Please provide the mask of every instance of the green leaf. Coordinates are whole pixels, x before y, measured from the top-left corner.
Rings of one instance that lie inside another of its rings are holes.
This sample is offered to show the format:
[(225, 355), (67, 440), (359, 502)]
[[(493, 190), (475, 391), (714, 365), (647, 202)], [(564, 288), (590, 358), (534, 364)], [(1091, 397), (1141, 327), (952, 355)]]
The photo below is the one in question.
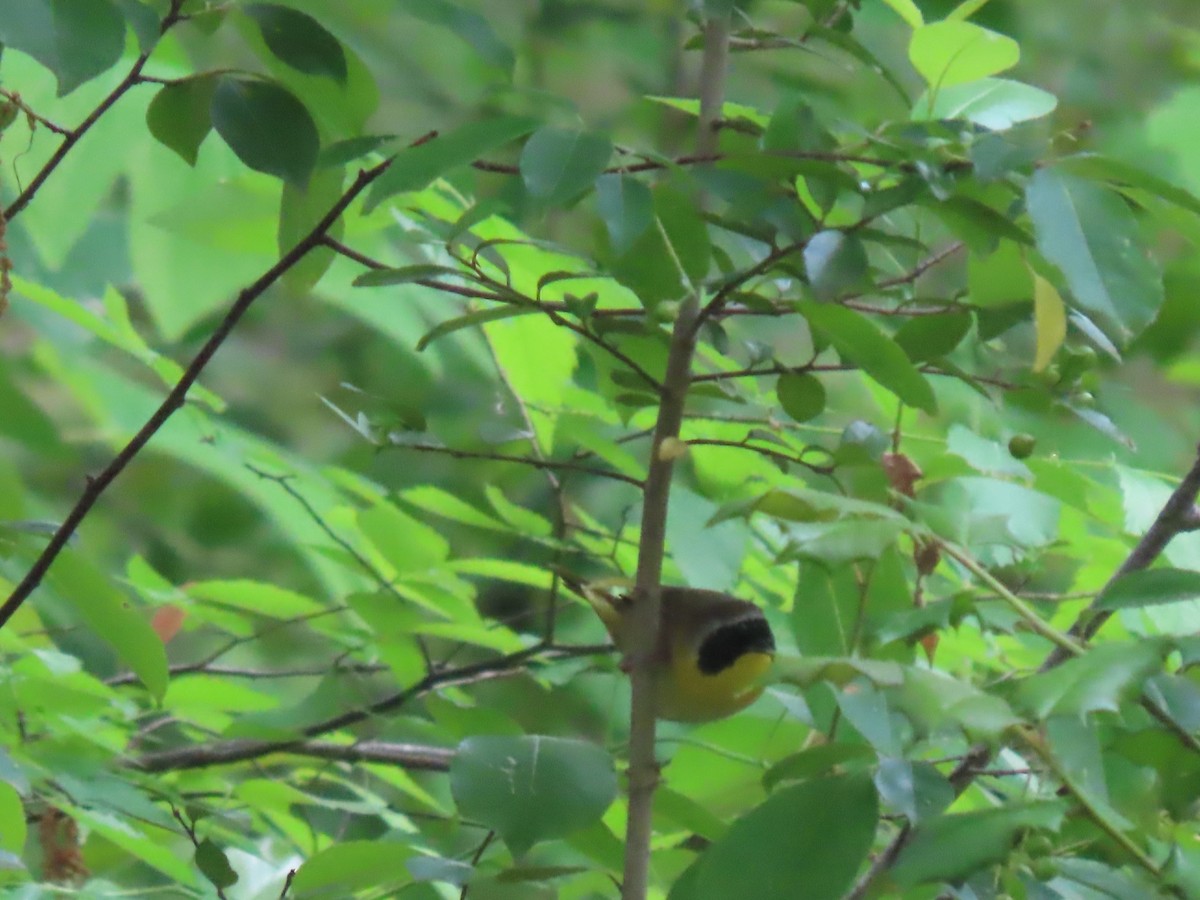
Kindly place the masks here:
[(824, 410), (826, 403), (826, 392), (820, 379), (809, 373), (786, 373), (779, 378), (776, 389), (780, 405), (789, 416), (799, 422), (806, 422), (816, 417)]
[(1161, 669), (1168, 646), (1165, 640), (1142, 639), (1135, 642), (1101, 644), (1047, 672), (1031, 676), (1019, 688), (1018, 697), (1022, 705), (1038, 718), (1043, 719), (1057, 715), (1082, 715), (1095, 711), (1119, 712), (1121, 701), (1140, 693), (1143, 682)]
[(230, 864), (223, 850), (210, 839), (205, 839), (195, 848), (195, 861), (199, 869), (214, 886), (223, 889), (236, 883), (239, 876)]
[(936, 413), (936, 402), (931, 385), (913, 365), (901, 347), (868, 318), (852, 309), (836, 305), (804, 302), (798, 306), (812, 328), (822, 334), (837, 351), (844, 361), (857, 365), (882, 386), (895, 394), (907, 404), (932, 414)]
[(907, 887), (922, 883), (961, 880), (986, 866), (1003, 861), (1012, 851), (1015, 836), (1023, 829), (1036, 828), (1057, 830), (1065, 812), (1065, 804), (1057, 801), (1014, 803), (1005, 807), (946, 815), (919, 827), (910, 843), (900, 854), (891, 874), (900, 886)]
[(1062, 159), (1056, 163), (1056, 167), (1091, 180), (1105, 180), (1116, 189), (1133, 188), (1145, 191), (1165, 201), (1200, 216), (1200, 198), (1188, 190), (1127, 162), (1097, 154), (1084, 153)]
[(1026, 84), (998, 78), (987, 78), (926, 93), (914, 103), (912, 117), (915, 121), (938, 120), (965, 120), (994, 131), (1004, 131), (1019, 123), (1046, 116), (1056, 108), (1057, 100), (1054, 95)]
[(908, 25), (914, 29), (918, 29), (923, 25), (924, 21), (922, 12), (913, 0), (884, 0), (884, 2), (904, 20)]
[(61, 596), (69, 601), (90, 629), (113, 647), (119, 657), (136, 675), (152, 696), (161, 701), (168, 683), (167, 659), (163, 642), (140, 613), (131, 608), (126, 598), (98, 568), (74, 551), (66, 550), (58, 557), (50, 574), (50, 583)]
[(0, 781), (0, 850), (20, 855), (24, 852), (27, 829), (24, 807), (21, 796), (15, 788), (6, 781)]
[(811, 560), (826, 566), (837, 566), (848, 562), (876, 559), (895, 543), (905, 528), (904, 523), (893, 519), (866, 520), (847, 519), (829, 523), (821, 523), (791, 529), (788, 546), (778, 555), (778, 561)]
[[(330, 167), (316, 171), (303, 188), (285, 181), (282, 193), (277, 239), (277, 245), (281, 256), (293, 249), (323, 218), (341, 195), (344, 181), (343, 169)], [(298, 293), (309, 291), (317, 284), (334, 260), (335, 252), (330, 247), (320, 246), (311, 250), (284, 274), (283, 278), (287, 286)], [(332, 238), (340, 238), (344, 230), (344, 222), (340, 217), (327, 232)]]
[(340, 42), (314, 18), (302, 12), (279, 5), (264, 3), (252, 3), (243, 8), (256, 23), (267, 46), (278, 59), (297, 70), (311, 75), (326, 76), (344, 84), (348, 74), (346, 57)]
[(943, 812), (954, 799), (955, 793), (950, 783), (931, 763), (915, 762), (905, 759), (890, 757), (881, 760), (874, 780), (881, 799), (905, 817), (914, 825), (932, 818)]
[(906, 320), (893, 336), (894, 340), (914, 363), (928, 362), (948, 354), (957, 347), (970, 331), (972, 320), (970, 312), (963, 311), (933, 315), (915, 316)]
[(1136, 571), (1123, 575), (1101, 593), (1095, 603), (1095, 608), (1111, 610), (1142, 607), (1194, 599), (1200, 596), (1200, 571), (1171, 568), (1155, 568)]
[(150, 6), (140, 0), (115, 0), (115, 4), (121, 11), (137, 37), (140, 49), (144, 52), (148, 52), (156, 45), (160, 35), (160, 21), (158, 13)]
[(763, 775), (762, 780), (764, 789), (771, 791), (782, 783), (790, 781), (803, 781), (828, 774), (835, 769), (860, 769), (874, 763), (877, 754), (865, 743), (830, 743), (814, 745), (784, 758), (770, 767)]
[(147, 125), (152, 135), (161, 143), (178, 154), (190, 165), (195, 166), (199, 148), (212, 127), (211, 108), (219, 77), (214, 75), (201, 75), (182, 80), (163, 87), (151, 101), (146, 114)]
[(617, 783), (613, 759), (603, 748), (586, 742), (534, 735), (517, 737), (472, 737), (460, 744), (450, 768), (450, 787), (460, 813), (498, 831), (516, 856), (522, 855), (537, 841), (564, 836), (596, 822), (616, 797)]
[(647, 229), (624, 251), (611, 260), (610, 266), (615, 277), (634, 292), (646, 307), (652, 308), (661, 302), (681, 300), (693, 286), (707, 275), (712, 251), (706, 226), (692, 198), (668, 185), (661, 185), (653, 191), (654, 209), (659, 221)]
[(606, 227), (613, 250), (618, 256), (629, 250), (635, 240), (643, 234), (654, 220), (653, 196), (649, 188), (641, 181), (629, 175), (613, 173), (602, 175), (596, 179), (597, 207)]
[(401, 0), (398, 6), (404, 12), (429, 23), (445, 28), (450, 34), (464, 41), (475, 50), (478, 55), (490, 64), (511, 74), (515, 61), (513, 51), (498, 38), (486, 19), (477, 12), (443, 0)]
[(316, 127), (307, 109), (293, 94), (274, 82), (256, 79), (221, 76), (214, 93), (211, 112), (213, 126), (242, 162), (254, 170), (279, 177), (299, 187), (305, 185), (316, 163), (320, 142)]
[(605, 168), (612, 153), (612, 144), (606, 137), (594, 133), (548, 126), (534, 133), (527, 141), (520, 156), (519, 167), (525, 185), (530, 194), (549, 204), (556, 205), (566, 204), (588, 189)]
[(826, 230), (813, 235), (804, 247), (803, 256), (807, 278), (817, 298), (823, 300), (831, 300), (864, 286), (867, 282), (869, 271), (869, 261), (860, 237), (837, 230)]
[(533, 131), (537, 124), (537, 119), (508, 116), (481, 121), (475, 121), (413, 147), (408, 147), (396, 155), (390, 167), (375, 183), (370, 192), (366, 206), (369, 210), (388, 197), (397, 193), (420, 190), (448, 171), (467, 165), (493, 150)]
[(1120, 346), (1142, 331), (1154, 319), (1164, 299), (1161, 275), (1142, 247), (1137, 221), (1125, 202), (1106, 188), (1051, 169), (1039, 169), (1030, 181), (1026, 193), (1026, 201), (1033, 224), (1037, 246), (1042, 255), (1062, 271), (1075, 301), (1105, 328), (1105, 333)]
[(357, 840), (337, 843), (314, 854), (297, 869), (292, 884), (292, 896), (298, 899), (338, 896), (350, 896), (357, 890), (401, 885), (410, 881), (411, 877), (407, 867), (407, 860), (414, 856), (414, 851), (407, 844), (390, 840)]
[(669, 894), (670, 900), (726, 900), (733, 897), (752, 897), (758, 900), (836, 900), (849, 888), (873, 841), (878, 815), (876, 791), (865, 773), (825, 778), (783, 788), (738, 820), (696, 861), (694, 874), (685, 877)]
[(939, 89), (974, 81), (1006, 70), (1016, 65), (1020, 58), (1019, 44), (1010, 38), (969, 22), (948, 20), (924, 25), (914, 31), (909, 47), (909, 60), (932, 88)]
[(113, 66), (120, 59), (125, 43), (125, 21), (120, 11), (108, 0), (0, 0), (0, 45), (26, 53), (54, 73), (58, 83), (58, 95), (62, 96)]

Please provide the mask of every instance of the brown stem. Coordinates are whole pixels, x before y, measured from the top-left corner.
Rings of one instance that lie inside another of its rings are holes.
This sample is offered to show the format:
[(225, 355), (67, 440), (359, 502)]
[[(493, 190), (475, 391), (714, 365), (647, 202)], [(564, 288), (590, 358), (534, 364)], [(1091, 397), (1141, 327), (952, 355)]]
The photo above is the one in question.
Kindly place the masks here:
[(307, 235), (252, 284), (242, 290), (222, 320), (184, 371), (179, 380), (142, 426), (100, 473), (87, 479), (86, 486), (75, 504), (30, 568), (0, 608), (0, 629), (4, 626), (36, 588), (92, 507), (108, 487), (176, 411), (184, 405), (189, 390), (252, 304), (275, 282), (321, 242), (321, 238), (365, 188), (383, 173), (390, 164), (388, 160), (370, 169), (361, 171), (347, 190)]

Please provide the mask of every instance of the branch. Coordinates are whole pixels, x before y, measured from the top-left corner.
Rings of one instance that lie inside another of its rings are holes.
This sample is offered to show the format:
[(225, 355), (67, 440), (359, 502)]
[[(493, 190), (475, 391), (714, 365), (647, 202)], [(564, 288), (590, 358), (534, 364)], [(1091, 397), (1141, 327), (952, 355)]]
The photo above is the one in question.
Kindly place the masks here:
[[(622, 900), (644, 900), (647, 894), (653, 825), (653, 797), (660, 775), (655, 753), (656, 727), (656, 676), (654, 648), (658, 645), (661, 622), (661, 581), (664, 558), (669, 499), (675, 454), (664, 452), (667, 441), (677, 441), (682, 423), (701, 312), (698, 294), (693, 290), (681, 305), (672, 333), (644, 489), (642, 522), (631, 620), (632, 646), (627, 647), (632, 689), (628, 778), (628, 810), (622, 890)], [(704, 25), (704, 47), (700, 76), (699, 155), (710, 155), (715, 151), (719, 135), (714, 127), (723, 106), (730, 31), (729, 12), (708, 17)]]
[[(567, 311), (565, 304), (545, 302), (519, 294), (510, 287), (497, 283), (476, 267), (472, 277), (483, 279), (494, 286), (494, 291), (485, 291), (452, 284), (436, 279), (416, 279), (411, 283), (462, 296), (535, 309), (547, 315), (554, 324), (568, 329), (604, 350), (640, 377), (656, 392), (660, 389), (659, 383), (639, 364), (602, 337), (584, 326), (563, 317), (562, 313)], [(353, 249), (330, 236), (321, 240), (324, 245), (370, 269), (376, 270), (388, 268), (385, 264)], [(644, 310), (640, 311), (630, 310), (629, 314), (644, 314)]]
[(518, 464), (549, 471), (566, 471), (577, 472), (624, 482), (640, 488), (644, 485), (642, 480), (620, 472), (595, 468), (580, 463), (498, 453), (465, 450), (429, 444), (389, 443), (389, 447), (446, 455), (456, 459), (478, 459)]
[[(452, 749), (426, 745), (379, 741), (364, 741), (351, 744), (339, 744), (327, 741), (309, 740), (297, 742), (273, 751), (346, 763), (378, 763), (399, 766), (408, 770), (447, 771), (455, 753)], [(236, 740), (207, 745), (195, 745), (144, 754), (127, 762), (128, 767), (149, 773), (156, 773), (201, 768), (241, 761), (266, 754), (253, 751), (264, 741)]]
[[(142, 82), (142, 70), (153, 52), (153, 47), (138, 56), (128, 73), (75, 128), (65, 132), (58, 128), (51, 128), (63, 138), (59, 146), (26, 187), (7, 208), (4, 213), (6, 219), (11, 220), (29, 204), (43, 184), (58, 167), (70, 151), (103, 114), (133, 87)], [(181, 10), (185, 0), (171, 0), (171, 4), (159, 27), (160, 37), (182, 19)]]
[[(365, 707), (350, 710), (330, 719), (305, 727), (299, 737), (272, 741), (248, 739), (231, 740), (202, 746), (190, 746), (146, 753), (126, 761), (126, 766), (148, 772), (208, 767), (252, 760), (275, 753), (297, 753), (320, 756), (325, 745), (315, 739), (401, 707), (411, 700), (442, 687), (475, 683), (516, 673), (535, 658), (562, 659), (608, 652), (611, 648), (607, 645), (574, 645), (558, 647), (539, 644), (499, 658), (431, 673), (403, 690), (387, 696)], [(412, 754), (401, 754), (404, 759), (416, 759)]]
[(249, 308), (270, 286), (320, 243), (323, 236), (364, 189), (383, 173), (390, 164), (390, 159), (369, 169), (361, 171), (351, 185), (307, 235), (252, 284), (242, 290), (222, 320), (189, 364), (176, 384), (137, 432), (98, 475), (89, 478), (81, 496), (29, 570), (0, 608), (1, 629), (40, 583), (52, 564), (100, 496), (175, 412), (184, 405), (188, 391)]
[[(1196, 505), (1197, 496), (1200, 492), (1200, 448), (1196, 460), (1138, 543), (1099, 593), (1096, 600), (1081, 613), (1069, 630), (1070, 635), (1086, 642), (1091, 639), (1111, 616), (1113, 611), (1097, 609), (1096, 604), (1105, 591), (1124, 575), (1148, 567), (1176, 535), (1196, 529), (1197, 516)], [(1040, 668), (1042, 672), (1061, 664), (1067, 658), (1056, 651), (1049, 656)]]

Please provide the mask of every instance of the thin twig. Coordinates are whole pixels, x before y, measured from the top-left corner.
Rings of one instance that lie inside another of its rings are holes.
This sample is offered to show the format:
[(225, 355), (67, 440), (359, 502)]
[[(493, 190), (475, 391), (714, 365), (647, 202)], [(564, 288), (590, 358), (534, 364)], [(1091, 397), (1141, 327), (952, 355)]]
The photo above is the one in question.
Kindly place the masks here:
[[(44, 183), (62, 162), (70, 151), (101, 117), (110, 108), (127, 92), (142, 81), (141, 72), (153, 51), (153, 47), (137, 57), (128, 73), (75, 128), (65, 132), (58, 128), (62, 140), (58, 147), (25, 188), (5, 211), (5, 218), (10, 221), (26, 207)], [(160, 37), (181, 20), (181, 9), (186, 0), (171, 0), (170, 6), (159, 27)]]
[[(324, 750), (324, 744), (315, 739), (400, 708), (411, 700), (440, 688), (476, 683), (517, 673), (536, 658), (561, 659), (611, 652), (609, 645), (579, 645), (552, 647), (540, 643), (531, 647), (499, 658), (431, 673), (408, 687), (364, 707), (349, 710), (339, 715), (304, 728), (300, 736), (275, 741), (242, 739), (156, 751), (129, 758), (124, 762), (128, 767), (148, 772), (159, 772), (198, 768), (249, 761), (275, 753), (328, 754), (353, 752), (349, 750)], [(426, 768), (433, 767), (432, 758), (416, 748), (411, 755), (414, 765), (427, 763)], [(406, 752), (396, 751), (399, 759), (410, 759)]]
[[(294, 500), (298, 503), (317, 527), (338, 546), (349, 555), (370, 578), (385, 592), (389, 594), (403, 606), (409, 602), (397, 590), (392, 582), (387, 578), (348, 541), (336, 532), (317, 511), (306, 498), (289, 483), (291, 475), (276, 475), (263, 470), (250, 463), (245, 463), (246, 468), (261, 478), (276, 483)], [(422, 657), (426, 671), (432, 671), (433, 665), (428, 645), (423, 636), (416, 634), (413, 639)]]
[(429, 444), (413, 443), (391, 443), (388, 447), (402, 450), (406, 449), (449, 456), (456, 459), (476, 459), (519, 464), (550, 471), (560, 471), (577, 472), (624, 482), (640, 488), (643, 484), (642, 480), (617, 471), (600, 469), (579, 463), (541, 458), (480, 451), (472, 451)]
[(361, 172), (321, 220), (290, 250), (253, 283), (241, 291), (236, 300), (164, 399), (134, 435), (100, 473), (88, 479), (84, 491), (33, 564), (0, 608), (0, 629), (4, 626), (36, 588), (96, 501), (175, 412), (184, 405), (189, 390), (252, 304), (285, 273), (321, 243), (321, 238), (365, 188), (382, 174), (390, 164), (390, 159)]

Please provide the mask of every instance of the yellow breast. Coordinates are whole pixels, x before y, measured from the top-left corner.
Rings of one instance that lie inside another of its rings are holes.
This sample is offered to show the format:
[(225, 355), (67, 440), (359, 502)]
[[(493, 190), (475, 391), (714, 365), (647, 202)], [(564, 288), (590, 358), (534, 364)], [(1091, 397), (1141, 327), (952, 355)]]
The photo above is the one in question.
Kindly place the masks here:
[(717, 673), (706, 674), (700, 670), (694, 654), (676, 653), (669, 669), (660, 675), (658, 689), (659, 716), (663, 718), (683, 722), (703, 722), (725, 717), (747, 706), (760, 696), (764, 688), (761, 681), (772, 665), (773, 655), (764, 652), (752, 651), (742, 655), (731, 664)]

